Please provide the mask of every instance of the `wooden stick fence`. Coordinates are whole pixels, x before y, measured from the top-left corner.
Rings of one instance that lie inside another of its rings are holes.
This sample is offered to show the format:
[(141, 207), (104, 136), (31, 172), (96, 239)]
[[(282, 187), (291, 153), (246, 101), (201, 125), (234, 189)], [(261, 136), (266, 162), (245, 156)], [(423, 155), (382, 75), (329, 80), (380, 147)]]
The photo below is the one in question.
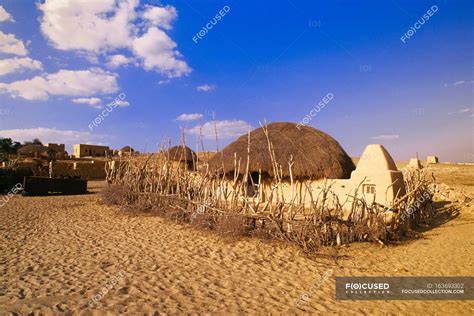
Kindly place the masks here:
[[(368, 203), (356, 193), (341, 203), (338, 196), (333, 193), (329, 181), (316, 196), (310, 185), (304, 182), (303, 191), (298, 200), (294, 191), (296, 185), (292, 170), (294, 162), (292, 158), (286, 167), (276, 161), (272, 144), (268, 136), (268, 130), (262, 126), (267, 137), (274, 175), (267, 180), (270, 184), (270, 191), (263, 202), (260, 193), (248, 196), (248, 187), (255, 187), (249, 171), (250, 149), (245, 163), (234, 158), (234, 172), (231, 174), (211, 172), (206, 164), (198, 159), (194, 162), (198, 171), (189, 170), (179, 162), (172, 161), (167, 153), (167, 148), (163, 146), (157, 153), (138, 157), (129, 156), (107, 164), (106, 170), (108, 183), (126, 188), (128, 194), (127, 203), (132, 204), (138, 202), (161, 208), (160, 212), (171, 210), (180, 214), (180, 219), (185, 222), (191, 222), (196, 218), (205, 216), (214, 224), (230, 216), (237, 216), (247, 225), (256, 231), (264, 232), (268, 235), (297, 244), (305, 251), (315, 251), (319, 246), (338, 245), (359, 241), (376, 241), (381, 243), (395, 238), (419, 223), (430, 219), (435, 214), (430, 202), (435, 190), (434, 178), (430, 180), (425, 172), (418, 170), (405, 173), (404, 177), (407, 194), (396, 199), (390, 209), (381, 205)], [(284, 179), (283, 174), (284, 168), (289, 168), (291, 196), (287, 201), (283, 192)], [(342, 206), (349, 198), (352, 204), (348, 216)], [(386, 223), (387, 211), (392, 214), (390, 224)], [(264, 175), (260, 171), (258, 176), (260, 184)], [(408, 211), (416, 205), (416, 212)], [(309, 196), (310, 204), (304, 202)], [(247, 144), (250, 148), (250, 136)]]

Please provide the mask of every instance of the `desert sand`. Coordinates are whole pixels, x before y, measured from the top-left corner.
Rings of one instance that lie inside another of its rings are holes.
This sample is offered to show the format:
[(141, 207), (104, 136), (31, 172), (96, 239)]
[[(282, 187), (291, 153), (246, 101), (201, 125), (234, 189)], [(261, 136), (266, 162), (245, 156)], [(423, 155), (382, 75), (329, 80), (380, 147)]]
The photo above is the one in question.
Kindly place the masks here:
[[(472, 276), (474, 271), (474, 217), (473, 202), (463, 204), (459, 214), (446, 212), (430, 227), (421, 227), (423, 238), (382, 247), (378, 244), (360, 243), (337, 248), (322, 249), (321, 254), (315, 257), (305, 256), (291, 245), (250, 238), (231, 240), (154, 216), (127, 213), (114, 206), (103, 205), (98, 193), (104, 182), (89, 182), (91, 194), (75, 196), (13, 197), (0, 211), (0, 314), (18, 313), (25, 314), (33, 312), (47, 314), (65, 313), (102, 315), (107, 313), (151, 313), (156, 312), (172, 314), (188, 312), (221, 313), (317, 313), (360, 314), (427, 314), (470, 315), (474, 313), (474, 301), (335, 301), (335, 276)], [(469, 197), (474, 195), (474, 166), (439, 165), (433, 169), (439, 180), (452, 188), (462, 189)], [(334, 274), (312, 294), (307, 302), (297, 307), (295, 301), (310, 290), (330, 268)], [(441, 202), (437, 204), (446, 208), (459, 204)], [(108, 284), (110, 289), (100, 297), (101, 289)], [(99, 299), (89, 306), (94, 297)]]

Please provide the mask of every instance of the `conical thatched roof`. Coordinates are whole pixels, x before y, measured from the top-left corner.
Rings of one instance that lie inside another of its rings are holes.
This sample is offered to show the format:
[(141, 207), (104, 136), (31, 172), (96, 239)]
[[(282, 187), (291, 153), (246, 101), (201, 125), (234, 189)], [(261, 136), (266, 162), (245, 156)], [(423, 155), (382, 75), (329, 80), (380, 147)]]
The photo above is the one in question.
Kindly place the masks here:
[(189, 147), (180, 145), (181, 146), (177, 146), (171, 147), (168, 151), (168, 155), (169, 153), (170, 160), (176, 161), (187, 162), (195, 162), (197, 159), (196, 153), (192, 150)]
[(120, 151), (125, 152), (132, 153), (136, 151), (131, 147), (129, 146), (124, 146), (124, 147), (120, 149)]
[[(294, 163), (292, 170), (294, 178), (303, 178), (320, 179), (324, 178), (333, 179), (349, 178), (355, 167), (351, 159), (337, 141), (327, 134), (319, 130), (306, 126), (297, 127), (296, 123), (284, 122), (275, 122), (267, 125), (270, 142), (272, 143), (277, 163), (281, 164), (284, 176), (289, 178), (289, 170), (288, 163), (292, 155)], [(240, 173), (245, 173), (247, 159), (248, 135), (243, 135), (214, 156), (209, 162), (210, 171), (217, 170), (222, 173), (222, 163), (226, 173), (234, 172), (234, 154), (237, 154), (237, 162), (240, 158)], [(260, 170), (264, 173), (273, 176), (274, 172), (269, 152), (267, 139), (262, 127), (250, 132), (250, 172), (256, 172)]]
[(17, 153), (22, 154), (49, 153), (53, 152), (53, 150), (48, 147), (44, 146), (40, 144), (27, 144), (29, 145), (25, 145), (18, 149)]

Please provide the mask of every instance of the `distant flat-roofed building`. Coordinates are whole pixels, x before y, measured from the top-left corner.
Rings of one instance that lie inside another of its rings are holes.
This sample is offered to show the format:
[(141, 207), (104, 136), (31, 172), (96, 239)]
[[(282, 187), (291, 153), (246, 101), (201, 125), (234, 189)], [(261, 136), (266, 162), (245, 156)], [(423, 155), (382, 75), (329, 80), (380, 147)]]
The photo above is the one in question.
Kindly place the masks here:
[(78, 158), (85, 157), (105, 157), (109, 155), (110, 153), (110, 148), (107, 146), (94, 145), (84, 144), (74, 144), (73, 147), (73, 153), (74, 157)]
[(59, 159), (64, 159), (66, 155), (65, 144), (49, 143), (45, 146), (48, 147), (53, 153), (54, 158)]
[(430, 164), (435, 164), (439, 163), (439, 160), (437, 156), (427, 156), (427, 163)]
[(65, 152), (65, 144), (64, 144), (49, 143), (45, 146), (56, 152)]

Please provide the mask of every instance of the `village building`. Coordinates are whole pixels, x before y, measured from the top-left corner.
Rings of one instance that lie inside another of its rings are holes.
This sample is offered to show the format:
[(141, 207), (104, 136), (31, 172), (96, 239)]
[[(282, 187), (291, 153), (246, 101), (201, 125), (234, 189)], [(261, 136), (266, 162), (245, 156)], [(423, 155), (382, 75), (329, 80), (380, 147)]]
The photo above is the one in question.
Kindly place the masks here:
[(339, 201), (343, 198), (348, 200), (342, 207), (351, 205), (352, 201), (351, 197), (356, 196), (364, 199), (366, 203), (370, 204), (375, 203), (385, 206), (390, 207), (396, 199), (401, 197), (406, 194), (406, 190), (404, 182), (403, 173), (399, 171), (393, 159), (386, 149), (382, 145), (376, 144), (372, 144), (367, 146), (362, 155), (356, 168), (351, 174), (350, 179), (334, 179), (333, 192), (339, 196)]
[[(282, 122), (269, 123), (265, 128), (268, 133), (268, 140), (264, 128), (258, 128), (250, 133), (250, 141), (247, 135), (243, 135), (209, 160), (209, 169), (220, 174), (224, 173), (230, 177), (237, 173), (243, 178), (247, 168), (247, 160), (249, 160), (248, 170), (249, 184), (248, 195), (257, 195), (263, 201), (269, 198), (273, 177), (277, 176), (282, 178), (281, 198), (286, 201), (290, 200), (292, 193), (291, 182), (292, 177), (295, 186), (297, 203), (302, 203), (306, 197), (302, 193), (306, 183), (323, 179), (348, 179), (355, 166), (351, 159), (335, 139), (323, 132), (307, 126), (298, 126), (294, 123)], [(281, 167), (275, 168), (272, 157), (274, 162), (278, 163)], [(270, 156), (269, 144), (270, 142), (272, 154)]]
[(106, 167), (106, 161), (84, 160), (66, 160), (62, 161), (51, 161), (49, 164), (49, 176), (55, 178), (55, 177), (62, 178), (66, 177), (69, 178), (78, 178), (82, 179), (91, 180), (105, 179), (106, 175), (105, 165)]
[(107, 146), (94, 145), (84, 144), (74, 144), (73, 147), (73, 154), (75, 158), (90, 157), (105, 157), (109, 156), (111, 152), (109, 147)]
[(437, 156), (427, 156), (427, 164), (438, 164), (439, 162), (439, 160)]
[(179, 146), (175, 146), (170, 148), (166, 153), (167, 157), (172, 163), (175, 168), (184, 168), (191, 171), (196, 171), (197, 155), (193, 150), (186, 146), (181, 145)]
[(408, 163), (407, 168), (416, 169), (422, 169), (423, 167), (420, 160), (417, 158), (411, 158)]
[(54, 152), (55, 152), (55, 158), (58, 159), (65, 159), (65, 158), (67, 155), (67, 153), (65, 149), (65, 144), (64, 144), (49, 143), (45, 145)]
[(65, 152), (65, 144), (64, 144), (49, 143), (45, 146), (56, 152)]
[(133, 156), (135, 154), (135, 150), (130, 146), (126, 146), (122, 148), (117, 152), (118, 156), (122, 157), (123, 156)]
[(24, 158), (49, 159), (53, 159), (56, 153), (56, 152), (50, 148), (41, 144), (28, 144), (19, 148), (17, 152), (18, 156)]
[[(235, 173), (240, 174), (240, 179), (244, 179), (247, 167), (247, 160), (249, 160), (248, 171), (249, 183), (247, 191), (247, 196), (255, 196), (262, 202), (267, 201), (271, 198), (275, 200), (275, 193), (279, 195), (276, 199), (285, 202), (293, 201), (299, 204), (311, 204), (312, 198), (307, 192), (307, 187), (311, 189), (313, 198), (317, 196), (325, 187), (331, 186), (331, 190), (337, 197), (343, 207), (350, 207), (354, 196), (365, 200), (368, 204), (375, 203), (390, 206), (396, 198), (405, 194), (405, 189), (402, 172), (398, 170), (391, 156), (382, 145), (369, 145), (365, 150), (356, 168), (352, 160), (337, 141), (329, 135), (321, 131), (308, 126), (301, 126), (297, 129), (297, 124), (285, 122), (276, 122), (266, 125), (268, 139), (263, 128), (259, 128), (251, 132), (248, 139), (248, 135), (244, 135), (226, 147), (209, 161), (209, 169), (220, 174), (225, 174), (231, 179)], [(272, 181), (276, 174), (281, 180), (281, 186), (278, 191), (272, 190)], [(272, 158), (278, 165), (272, 164)]]

